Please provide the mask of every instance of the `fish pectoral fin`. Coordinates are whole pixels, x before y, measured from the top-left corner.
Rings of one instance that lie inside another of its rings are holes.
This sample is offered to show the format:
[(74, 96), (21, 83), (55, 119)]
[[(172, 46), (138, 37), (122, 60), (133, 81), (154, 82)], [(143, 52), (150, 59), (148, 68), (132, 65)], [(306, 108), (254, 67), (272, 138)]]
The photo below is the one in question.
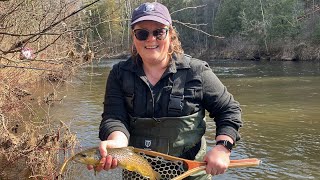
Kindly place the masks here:
[(99, 171), (97, 171), (96, 167), (97, 169), (97, 166), (95, 166), (94, 169), (94, 174), (96, 177), (97, 173), (99, 173)]
[(99, 163), (93, 166), (94, 173), (95, 177), (100, 171), (97, 170), (98, 167), (104, 165), (102, 164), (104, 163), (100, 162)]

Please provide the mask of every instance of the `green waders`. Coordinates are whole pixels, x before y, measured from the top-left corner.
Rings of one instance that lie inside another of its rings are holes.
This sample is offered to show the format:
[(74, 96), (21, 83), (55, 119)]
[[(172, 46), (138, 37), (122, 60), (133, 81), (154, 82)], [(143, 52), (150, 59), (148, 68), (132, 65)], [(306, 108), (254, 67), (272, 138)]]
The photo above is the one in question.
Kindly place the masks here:
[[(178, 157), (186, 158), (188, 159), (202, 161), (204, 156), (206, 152), (206, 142), (203, 136), (205, 132), (206, 126), (204, 118), (204, 110), (189, 116), (177, 117), (151, 118), (138, 118), (130, 117), (130, 130), (131, 128), (130, 136), (130, 140), (129, 145), (134, 147), (152, 150)], [(212, 178), (203, 171), (197, 174), (184, 179), (196, 180), (209, 179)]]

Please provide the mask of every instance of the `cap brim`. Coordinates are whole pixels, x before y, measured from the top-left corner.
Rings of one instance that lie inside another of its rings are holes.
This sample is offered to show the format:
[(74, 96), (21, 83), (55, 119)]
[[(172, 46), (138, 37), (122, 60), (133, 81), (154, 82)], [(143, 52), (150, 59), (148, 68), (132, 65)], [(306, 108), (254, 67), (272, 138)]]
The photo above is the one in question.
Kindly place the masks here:
[(132, 24), (130, 24), (131, 26), (139, 22), (144, 21), (148, 21), (146, 20), (150, 21), (153, 21), (158, 22), (165, 25), (170, 25), (170, 23), (162, 18), (161, 18), (157, 16), (145, 16), (141, 17), (130, 23)]

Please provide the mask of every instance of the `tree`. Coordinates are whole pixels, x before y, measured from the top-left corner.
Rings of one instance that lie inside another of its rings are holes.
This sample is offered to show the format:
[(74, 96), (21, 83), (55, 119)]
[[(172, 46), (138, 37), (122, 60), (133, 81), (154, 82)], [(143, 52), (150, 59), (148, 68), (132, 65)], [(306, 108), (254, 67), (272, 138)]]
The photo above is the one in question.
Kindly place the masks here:
[[(56, 96), (56, 92), (63, 82), (66, 82), (79, 66), (92, 62), (92, 52), (86, 50), (92, 49), (85, 39), (85, 35), (90, 26), (82, 21), (81, 11), (99, 1), (100, 0), (96, 0), (83, 4), (79, 1), (69, 0), (60, 0), (56, 1), (46, 0), (11, 0), (7, 2), (0, 2), (0, 113), (0, 179), (25, 179), (27, 173), (29, 178), (42, 179), (53, 179), (59, 162), (57, 155), (59, 149), (65, 149), (65, 153), (76, 145), (76, 137), (72, 134), (67, 126), (61, 122), (59, 126), (53, 126), (50, 121), (50, 115), (45, 118), (39, 118), (35, 113), (33, 100), (38, 99), (39, 109), (49, 109), (51, 104), (55, 101), (59, 101)], [(50, 81), (51, 92), (46, 95), (46, 97), (37, 96), (35, 92), (40, 83)], [(20, 172), (15, 172), (17, 166), (25, 168)], [(29, 97), (33, 94), (33, 98)]]
[(240, 13), (242, 9), (242, 5), (241, 0), (224, 0), (223, 2), (222, 0), (220, 7), (219, 7), (217, 16), (214, 20), (214, 32), (221, 36), (229, 37), (238, 33), (241, 32), (242, 28), (242, 24), (240, 18)]
[(268, 36), (269, 34), (271, 40), (276, 39), (282, 39), (285, 37), (290, 38), (294, 38), (298, 36), (300, 31), (301, 25), (297, 19), (302, 13), (303, 7), (303, 3), (300, 2), (302, 1), (296, 0), (289, 0), (277, 1), (273, 0), (275, 1), (270, 1), (270, 4), (267, 10), (268, 17), (270, 24), (268, 27)]

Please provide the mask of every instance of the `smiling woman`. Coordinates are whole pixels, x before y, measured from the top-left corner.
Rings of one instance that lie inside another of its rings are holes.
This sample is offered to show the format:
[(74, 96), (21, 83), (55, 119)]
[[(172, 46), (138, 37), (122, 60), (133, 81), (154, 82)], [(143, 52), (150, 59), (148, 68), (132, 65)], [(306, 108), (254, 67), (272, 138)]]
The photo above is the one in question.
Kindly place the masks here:
[[(173, 27), (170, 13), (165, 6), (156, 2), (151, 3), (144, 3), (133, 11), (131, 23), (133, 43), (131, 56), (128, 60), (115, 64), (108, 77), (105, 96), (102, 118), (99, 135), (101, 142), (99, 147), (102, 159), (96, 170), (107, 170), (115, 168), (118, 164), (117, 160), (107, 154), (106, 148), (117, 148), (130, 146), (159, 152), (173, 156), (191, 160), (206, 161), (205, 171), (185, 179), (210, 179), (212, 175), (216, 175), (224, 173), (230, 164), (230, 156), (232, 147), (240, 138), (238, 130), (242, 126), (240, 105), (227, 90), (210, 68), (207, 63), (184, 54), (176, 31)], [(209, 112), (211, 118), (214, 118), (217, 130), (214, 136), (216, 141), (225, 143), (217, 143), (210, 151), (206, 152), (206, 142), (204, 135), (206, 130), (205, 109)], [(94, 167), (88, 166), (89, 170)]]
[[(135, 35), (133, 39), (134, 45), (142, 60), (143, 60), (143, 64), (146, 75), (151, 77), (155, 77), (155, 78), (152, 84), (154, 85), (161, 77), (167, 66), (170, 60), (168, 54), (170, 43), (170, 38), (171, 34), (167, 35), (167, 26), (157, 22), (151, 21), (143, 21), (138, 23), (133, 27), (133, 31)], [(144, 36), (145, 40), (140, 39), (144, 33), (140, 31), (148, 32), (144, 34), (149, 36)], [(149, 32), (153, 32), (151, 37)], [(154, 36), (155, 33), (158, 36)]]

